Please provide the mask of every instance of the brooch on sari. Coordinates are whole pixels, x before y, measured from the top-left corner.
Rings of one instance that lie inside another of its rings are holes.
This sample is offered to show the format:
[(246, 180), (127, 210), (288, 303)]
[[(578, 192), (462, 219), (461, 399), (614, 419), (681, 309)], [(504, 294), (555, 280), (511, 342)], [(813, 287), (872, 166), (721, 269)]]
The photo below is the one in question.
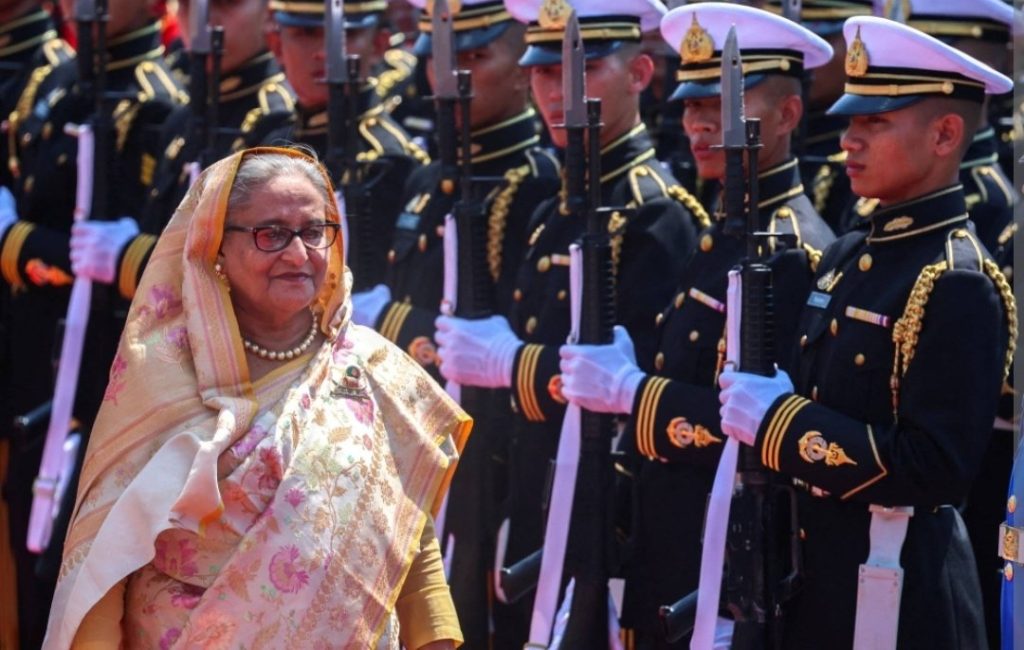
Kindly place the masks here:
[(350, 365), (345, 369), (340, 381), (335, 379), (335, 386), (331, 392), (332, 398), (364, 399), (368, 399), (368, 383), (365, 375), (361, 369), (355, 365)]

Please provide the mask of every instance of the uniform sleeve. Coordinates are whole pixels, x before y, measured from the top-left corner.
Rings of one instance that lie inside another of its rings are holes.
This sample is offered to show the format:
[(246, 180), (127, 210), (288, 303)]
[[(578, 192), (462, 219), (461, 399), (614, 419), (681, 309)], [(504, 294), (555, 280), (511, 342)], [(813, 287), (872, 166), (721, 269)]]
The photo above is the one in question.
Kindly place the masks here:
[(560, 360), (558, 346), (527, 343), (517, 351), (512, 374), (512, 395), (519, 412), (528, 422), (560, 422), (564, 415), (566, 402), (561, 393)]
[(933, 293), (925, 305), (920, 334), (908, 369), (899, 378), (897, 417), (893, 423), (862, 422), (797, 395), (782, 395), (770, 408), (757, 435), (756, 445), (766, 466), (801, 479), (840, 498), (890, 505), (932, 506), (956, 503), (965, 496), (980, 466), (989, 436), (1003, 374), (1007, 336), (1006, 319), (999, 294), (985, 274), (957, 270), (944, 273), (936, 282)]
[(158, 236), (146, 233), (140, 233), (130, 240), (121, 252), (119, 262), (116, 268), (115, 284), (122, 297), (129, 301), (133, 298), (145, 268), (158, 240)]
[(720, 426), (718, 389), (712, 386), (702, 387), (658, 376), (646, 376), (637, 390), (630, 421), (634, 431), (636, 447), (639, 453), (650, 459), (661, 459), (717, 467), (724, 439)]
[(405, 351), (423, 366), (428, 368), (436, 365), (435, 321), (438, 315), (436, 312), (414, 306), (404, 302), (393, 301), (387, 304), (378, 317), (375, 328), (379, 333)]
[(457, 646), (464, 642), (450, 592), (445, 579), (441, 555), (431, 518), (427, 516), (427, 521), (420, 539), (420, 551), (414, 559), (396, 604), (396, 611), (399, 621), (401, 639), (405, 647), (414, 650), (434, 641), (445, 640), (454, 640)]
[(126, 584), (127, 579), (120, 582), (110, 589), (104, 597), (92, 607), (83, 620), (76, 633), (72, 645), (72, 650), (117, 650), (122, 646), (123, 636), (121, 625), (124, 611)]
[(60, 286), (69, 284), (73, 281), (70, 265), (69, 233), (63, 232), (27, 221), (19, 220), (7, 230), (0, 245), (0, 271), (6, 283), (13, 288), (23, 288), (31, 286)]

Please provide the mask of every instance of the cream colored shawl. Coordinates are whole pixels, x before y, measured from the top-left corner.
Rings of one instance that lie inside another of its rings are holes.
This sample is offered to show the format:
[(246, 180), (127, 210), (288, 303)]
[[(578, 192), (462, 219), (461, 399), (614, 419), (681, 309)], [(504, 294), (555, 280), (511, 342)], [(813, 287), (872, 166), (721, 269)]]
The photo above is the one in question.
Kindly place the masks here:
[[(322, 425), (322, 419), (307, 417), (309, 394), (320, 400), (344, 394), (351, 388), (368, 392), (379, 414), (373, 449), (388, 495), (397, 490), (400, 499), (357, 497), (361, 514), (347, 522), (344, 534), (353, 540), (386, 537), (379, 564), (326, 567), (346, 583), (345, 610), (353, 619), (332, 642), (344, 647), (372, 647), (383, 630), (419, 541), (426, 515), (439, 506), (472, 422), (412, 361), (372, 331), (349, 324), (349, 275), (344, 266), (341, 237), (331, 250), (325, 283), (313, 306), (327, 340), (319, 351), (276, 372), (254, 391), (227, 287), (213, 274), (233, 179), (244, 157), (269, 152), (303, 156), (294, 150), (265, 148), (241, 152), (206, 169), (186, 196), (157, 244), (133, 301), (86, 455), (44, 647), (68, 648), (85, 615), (112, 587), (154, 558), (154, 541), (160, 532), (174, 527), (199, 533), (219, 519), (224, 508), (218, 488), (218, 457), (250, 429), (256, 415), (274, 409), (290, 418), (297, 436)], [(353, 350), (361, 379), (350, 386), (333, 361), (341, 348)], [(312, 615), (327, 616), (325, 603), (340, 586), (326, 577), (308, 603)], [(331, 200), (326, 207), (328, 220), (339, 221), (336, 206)], [(391, 522), (390, 530), (381, 531), (379, 521)], [(300, 409), (294, 402), (302, 395), (306, 401)]]

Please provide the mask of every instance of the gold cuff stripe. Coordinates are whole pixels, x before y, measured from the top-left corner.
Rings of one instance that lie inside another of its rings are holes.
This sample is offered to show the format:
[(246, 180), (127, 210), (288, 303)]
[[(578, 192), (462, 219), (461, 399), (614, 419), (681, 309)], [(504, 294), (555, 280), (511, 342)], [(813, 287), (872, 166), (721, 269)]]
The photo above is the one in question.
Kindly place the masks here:
[(537, 363), (544, 346), (536, 344), (526, 344), (521, 354), (517, 380), (517, 388), (519, 395), (519, 402), (528, 421), (541, 422), (545, 419), (538, 402), (534, 389)]
[(139, 235), (130, 243), (123, 256), (119, 272), (119, 293), (126, 299), (130, 300), (134, 297), (142, 271), (141, 265), (143, 260), (156, 244), (157, 236), (143, 233)]
[(839, 499), (844, 500), (859, 492), (882, 479), (888, 475), (888, 470), (881, 461), (874, 438), (871, 425), (866, 425), (866, 431), (875, 461), (880, 470), (879, 474), (865, 482), (843, 494)]
[(810, 401), (797, 395), (792, 395), (784, 401), (774, 414), (768, 426), (762, 445), (762, 463), (768, 468), (779, 471), (779, 454), (783, 437), (790, 424), (798, 411)]
[(662, 393), (669, 380), (662, 377), (652, 377), (645, 386), (638, 409), (636, 429), (637, 443), (638, 450), (643, 454), (652, 459), (657, 457), (654, 440), (655, 413)]
[[(581, 26), (580, 35), (584, 42), (596, 40), (641, 40), (642, 33), (638, 25), (627, 23), (602, 23), (585, 27)], [(553, 43), (561, 43), (564, 35), (564, 30), (545, 30), (538, 27), (530, 27), (527, 32), (525, 39), (526, 44)]]
[(11, 227), (0, 252), (0, 272), (8, 283), (13, 289), (23, 289), (25, 284), (19, 271), (19, 259), (23, 245), (30, 234), (37, 226), (31, 222), (18, 221)]
[[(511, 14), (504, 9), (494, 13), (486, 13), (470, 15), (466, 12), (462, 15), (457, 15), (452, 22), (452, 29), (456, 32), (487, 28), (496, 24), (512, 20)], [(432, 22), (424, 13), (424, 18), (421, 18), (418, 24), (420, 31), (424, 33), (432, 33)]]
[(382, 323), (380, 331), (381, 335), (395, 343), (405, 321), (412, 309), (411, 305), (400, 303), (395, 303), (389, 310)]

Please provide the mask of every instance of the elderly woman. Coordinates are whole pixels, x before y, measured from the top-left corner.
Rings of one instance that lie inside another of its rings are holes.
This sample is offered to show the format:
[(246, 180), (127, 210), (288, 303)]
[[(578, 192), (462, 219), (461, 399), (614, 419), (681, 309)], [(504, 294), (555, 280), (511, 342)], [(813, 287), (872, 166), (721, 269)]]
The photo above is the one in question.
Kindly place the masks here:
[(430, 515), (441, 501), (471, 422), (416, 364), (373, 331), (352, 324), (339, 221), (329, 180), (317, 162), (292, 149), (255, 149), (226, 158), (203, 173), (161, 237), (136, 295), (88, 450), (46, 639), (46, 648), (322, 648), (452, 648), (462, 640), (444, 577)]

